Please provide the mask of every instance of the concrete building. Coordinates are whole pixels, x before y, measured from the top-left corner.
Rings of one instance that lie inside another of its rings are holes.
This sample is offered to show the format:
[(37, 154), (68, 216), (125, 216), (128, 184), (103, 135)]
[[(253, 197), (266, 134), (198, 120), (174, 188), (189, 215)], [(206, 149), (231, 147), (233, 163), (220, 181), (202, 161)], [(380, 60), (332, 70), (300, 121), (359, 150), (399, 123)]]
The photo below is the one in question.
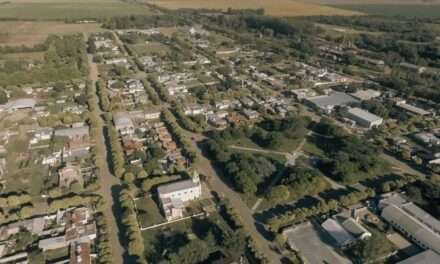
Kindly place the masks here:
[(440, 255), (440, 221), (435, 218), (411, 202), (409, 202), (400, 195), (395, 193), (386, 197), (380, 201), (379, 208), (382, 209), (381, 216), (395, 228), (423, 249), (431, 250)]
[(336, 106), (344, 106), (349, 104), (358, 102), (358, 100), (347, 94), (342, 92), (334, 92), (328, 95), (324, 95), (307, 98), (305, 98), (307, 104), (318, 109), (323, 111), (327, 113), (331, 113)]
[(34, 109), (34, 108), (36, 104), (36, 100), (32, 98), (20, 98), (22, 99), (17, 99), (9, 101), (5, 106), (6, 110), (9, 112), (14, 112), (18, 110)]
[(202, 193), (201, 183), (200, 183), (198, 174), (194, 172), (194, 175), (192, 179), (180, 181), (159, 186), (157, 190), (162, 207), (167, 220), (169, 221), (177, 219), (183, 217), (185, 207), (184, 203), (195, 200), (201, 197)]
[(368, 128), (376, 127), (381, 125), (383, 121), (383, 119), (382, 118), (362, 109), (358, 108), (350, 108), (348, 111), (348, 117), (354, 121), (360, 126)]

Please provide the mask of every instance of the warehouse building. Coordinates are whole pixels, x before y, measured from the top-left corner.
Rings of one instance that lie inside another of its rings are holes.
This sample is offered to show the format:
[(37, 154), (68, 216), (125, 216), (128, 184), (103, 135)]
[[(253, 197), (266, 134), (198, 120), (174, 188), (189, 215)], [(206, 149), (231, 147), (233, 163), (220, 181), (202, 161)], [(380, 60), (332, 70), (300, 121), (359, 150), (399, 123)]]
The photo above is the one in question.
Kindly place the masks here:
[(327, 113), (331, 113), (336, 106), (344, 106), (349, 105), (349, 104), (358, 102), (358, 100), (347, 94), (342, 92), (334, 92), (328, 95), (324, 95), (307, 98), (305, 99), (307, 104), (319, 110), (321, 110)]
[(379, 206), (382, 210), (381, 216), (395, 228), (423, 249), (431, 250), (440, 255), (440, 221), (435, 218), (411, 202), (409, 202), (399, 194), (393, 194), (380, 201)]
[(358, 108), (350, 108), (348, 111), (348, 117), (354, 121), (360, 126), (367, 128), (370, 128), (379, 126), (382, 124), (383, 120), (382, 118), (362, 109)]

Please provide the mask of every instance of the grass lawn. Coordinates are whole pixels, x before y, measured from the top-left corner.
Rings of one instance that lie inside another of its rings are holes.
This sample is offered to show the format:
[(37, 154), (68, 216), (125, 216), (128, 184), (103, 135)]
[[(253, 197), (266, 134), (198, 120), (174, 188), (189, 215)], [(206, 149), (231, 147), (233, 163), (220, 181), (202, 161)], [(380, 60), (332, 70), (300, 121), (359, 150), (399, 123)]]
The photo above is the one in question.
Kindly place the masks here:
[(308, 139), (304, 145), (303, 150), (306, 153), (310, 155), (318, 156), (322, 156), (324, 155), (323, 150), (316, 146), (316, 145), (313, 141)]
[(70, 249), (67, 247), (62, 248), (53, 250), (49, 250), (45, 252), (44, 253), (46, 260), (50, 262), (53, 261), (59, 260), (65, 258), (69, 256), (69, 250)]
[(168, 47), (160, 43), (154, 42), (149, 42), (151, 43), (138, 44), (128, 45), (128, 47), (132, 52), (133, 53), (139, 56), (143, 56), (156, 55), (163, 56), (167, 54), (170, 50)]
[(158, 263), (156, 261), (165, 250), (175, 250), (179, 247), (184, 245), (187, 239), (186, 234), (192, 233), (192, 226), (193, 222), (192, 218), (187, 220), (178, 222), (172, 224), (157, 228), (144, 231), (142, 233), (144, 241), (145, 254), (150, 263)]
[(141, 198), (137, 200), (136, 199), (136, 204), (138, 211), (138, 220), (141, 226), (142, 227), (146, 227), (157, 224), (165, 222), (166, 220), (163, 215), (161, 211), (161, 210), (153, 199), (145, 197), (146, 198)]
[(5, 54), (0, 56), (0, 59), (19, 60), (24, 60), (29, 61), (27, 60), (34, 61), (43, 62), (45, 53), (43, 52), (24, 52), (22, 53), (15, 53)]
[(7, 163), (7, 173), (2, 177), (6, 180), (5, 187), (5, 191), (9, 192), (18, 191), (25, 191), (32, 195), (39, 195), (44, 183), (44, 179), (48, 176), (48, 172), (47, 168), (39, 164), (35, 164), (35, 160), (38, 160), (38, 153), (29, 152), (26, 138), (15, 137), (11, 139), (10, 143), (7, 146), (8, 153), (6, 157)]
[(28, 19), (45, 20), (86, 19), (98, 19), (107, 18), (115, 16), (121, 16), (139, 14), (148, 14), (152, 12), (146, 5), (132, 4), (116, 0), (107, 0), (75, 1), (73, 0), (69, 1), (63, 0), (59, 1), (51, 0), (23, 0), (17, 1), (11, 0), (1, 5), (0, 12), (0, 18)]

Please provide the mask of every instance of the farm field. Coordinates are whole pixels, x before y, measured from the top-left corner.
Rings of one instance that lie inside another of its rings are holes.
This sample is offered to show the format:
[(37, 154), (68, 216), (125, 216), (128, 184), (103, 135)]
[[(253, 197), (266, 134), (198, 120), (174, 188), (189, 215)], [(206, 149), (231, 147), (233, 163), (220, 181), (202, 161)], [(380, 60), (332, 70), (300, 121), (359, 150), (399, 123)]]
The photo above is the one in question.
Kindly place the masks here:
[(100, 31), (100, 25), (95, 23), (91, 24), (67, 24), (62, 22), (52, 21), (0, 21), (0, 45), (21, 46), (21, 45), (32, 46), (44, 42), (49, 35), (54, 34), (61, 34), (90, 33)]
[(171, 9), (191, 8), (196, 9), (220, 9), (225, 10), (229, 8), (238, 9), (255, 9), (262, 8), (265, 10), (265, 14), (273, 16), (303, 16), (326, 15), (359, 15), (362, 13), (354, 11), (338, 9), (338, 8), (289, 0), (274, 0), (270, 1), (260, 0), (247, 0), (243, 1), (223, 0), (208, 1), (204, 0), (144, 0), (147, 2), (164, 8)]
[(0, 18), (28, 19), (47, 20), (62, 20), (69, 19), (73, 20), (78, 19), (98, 19), (111, 17), (116, 15), (121, 16), (135, 14), (147, 14), (151, 11), (147, 6), (127, 3), (117, 0), (93, 0), (89, 1), (81, 0), (77, 1), (69, 0), (62, 0), (58, 1), (54, 0), (13, 0), (11, 1), (3, 2), (0, 6)]
[(334, 5), (334, 7), (349, 10), (360, 12), (372, 15), (393, 16), (413, 17), (426, 18), (440, 18), (440, 4), (425, 5), (409, 4), (402, 4), (398, 5), (394, 4), (362, 4), (348, 4)]
[(435, 4), (440, 4), (440, 0), (428, 0), (430, 1), (422, 0), (365, 0), (361, 1), (357, 0), (309, 0), (309, 2), (311, 2), (321, 4), (331, 5), (348, 4), (373, 4), (383, 5), (392, 4), (396, 5), (409, 4), (415, 5), (422, 4), (426, 5)]

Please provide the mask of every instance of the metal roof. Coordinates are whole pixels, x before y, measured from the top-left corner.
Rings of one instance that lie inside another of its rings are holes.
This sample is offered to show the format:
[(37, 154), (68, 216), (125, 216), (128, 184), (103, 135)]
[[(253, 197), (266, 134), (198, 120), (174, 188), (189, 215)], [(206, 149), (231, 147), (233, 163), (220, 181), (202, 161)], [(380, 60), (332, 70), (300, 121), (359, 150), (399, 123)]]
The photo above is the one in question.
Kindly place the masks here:
[(423, 252), (413, 256), (409, 258), (399, 262), (396, 264), (429, 264), (440, 263), (440, 255), (436, 253), (431, 250), (427, 250)]
[(384, 219), (398, 225), (402, 229), (409, 233), (414, 240), (418, 241), (418, 244), (422, 244), (426, 247), (431, 249), (440, 254), (440, 234), (435, 232), (431, 227), (423, 223), (419, 217), (420, 216), (413, 215), (409, 213), (404, 209), (395, 205), (391, 204), (383, 209), (381, 214)]
[(89, 130), (88, 126), (82, 126), (84, 127), (67, 128), (59, 129), (55, 130), (54, 135), (57, 136), (65, 136), (69, 137), (74, 136), (85, 136), (89, 135)]
[(322, 227), (326, 230), (337, 243), (339, 245), (343, 245), (355, 241), (355, 238), (346, 231), (336, 220), (329, 218), (323, 224), (322, 222)]
[(157, 188), (159, 195), (159, 196), (187, 189), (195, 188), (199, 186), (200, 183), (196, 183), (192, 181), (194, 180), (188, 179), (190, 180), (185, 180), (167, 184), (162, 185)]
[(329, 95), (319, 96), (307, 98), (307, 100), (314, 104), (318, 107), (322, 108), (326, 108), (330, 106), (339, 106), (346, 105), (350, 103), (354, 103), (359, 101), (358, 100), (347, 94), (342, 92), (334, 92)]
[(350, 108), (348, 111), (348, 113), (361, 119), (371, 123), (377, 121), (382, 120), (382, 118), (371, 113), (362, 109), (358, 108)]

